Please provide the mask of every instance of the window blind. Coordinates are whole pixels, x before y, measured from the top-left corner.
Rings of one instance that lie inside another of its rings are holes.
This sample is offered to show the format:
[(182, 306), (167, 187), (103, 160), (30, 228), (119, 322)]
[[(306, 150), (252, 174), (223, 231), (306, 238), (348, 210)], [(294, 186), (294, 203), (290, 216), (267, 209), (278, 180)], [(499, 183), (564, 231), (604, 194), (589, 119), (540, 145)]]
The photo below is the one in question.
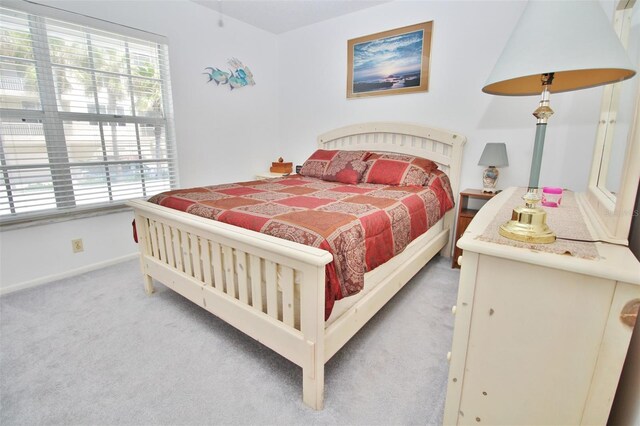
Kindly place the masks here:
[(0, 223), (8, 223), (119, 205), (128, 199), (144, 197), (175, 187), (177, 177), (167, 44), (157, 42), (157, 35), (152, 41), (130, 36), (130, 28), (123, 35), (88, 25), (84, 16), (82, 25), (39, 14), (0, 6)]

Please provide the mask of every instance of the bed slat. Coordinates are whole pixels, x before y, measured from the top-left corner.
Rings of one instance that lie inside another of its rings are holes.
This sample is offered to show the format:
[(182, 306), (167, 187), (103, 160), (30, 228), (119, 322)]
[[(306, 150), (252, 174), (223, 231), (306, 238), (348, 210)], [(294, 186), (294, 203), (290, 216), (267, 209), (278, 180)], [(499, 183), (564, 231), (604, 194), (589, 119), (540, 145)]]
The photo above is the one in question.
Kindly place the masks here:
[[(152, 251), (152, 256), (157, 259), (161, 260), (160, 251), (160, 247), (159, 249), (157, 230), (156, 221), (152, 220), (149, 220), (149, 229)], [(161, 259), (164, 261), (164, 258)]]
[(175, 267), (176, 265), (174, 258), (173, 245), (172, 239), (171, 228), (162, 222), (162, 226), (166, 251), (167, 257), (167, 262), (170, 266)]
[(294, 327), (294, 270), (288, 267), (282, 266), (280, 268), (280, 285), (282, 289), (282, 300), (283, 322), (291, 327)]
[(225, 289), (227, 294), (232, 297), (236, 299), (235, 282), (235, 270), (233, 258), (233, 248), (226, 246), (222, 246), (224, 271), (225, 277)]
[(277, 298), (278, 294), (277, 273), (277, 266), (275, 262), (267, 260), (265, 265), (266, 283), (267, 309), (267, 314), (277, 319), (278, 317), (278, 307)]
[(193, 277), (193, 270), (191, 261), (190, 234), (187, 232), (180, 231), (180, 237), (181, 253), (182, 255), (184, 272), (189, 276)]
[(252, 306), (257, 309), (263, 312), (262, 291), (262, 282), (261, 263), (261, 259), (254, 255), (250, 255), (250, 274), (251, 284)]
[(211, 241), (211, 247), (213, 260), (214, 282), (215, 288), (224, 293), (224, 283), (223, 278), (222, 263), (221, 248), (219, 243)]
[(159, 250), (162, 262), (168, 265), (168, 257), (166, 248), (166, 244), (164, 234), (164, 228), (162, 224), (163, 223), (155, 222), (154, 223), (158, 236), (159, 246)]
[(200, 250), (199, 237), (194, 234), (190, 234), (191, 249), (190, 250), (191, 257), (193, 269), (193, 276), (199, 281), (203, 281), (202, 267)]
[(184, 272), (184, 269), (182, 257), (182, 250), (180, 241), (181, 237), (179, 229), (170, 227), (171, 238), (173, 245), (173, 250), (175, 265), (179, 271)]
[(249, 304), (248, 297), (247, 282), (248, 284), (248, 274), (246, 257), (246, 253), (242, 251), (236, 250), (236, 269), (238, 288), (238, 296), (239, 300), (245, 304)]
[(150, 220), (147, 218), (136, 218), (140, 221), (140, 225), (139, 223), (134, 221), (134, 226), (141, 228), (136, 230), (145, 236), (141, 240), (144, 241), (145, 247), (146, 252), (153, 253), (153, 249), (151, 243), (150, 232)]
[(209, 240), (202, 238), (200, 241), (202, 257), (202, 263), (204, 279), (204, 283), (208, 286), (213, 286), (212, 264), (211, 257), (211, 250)]

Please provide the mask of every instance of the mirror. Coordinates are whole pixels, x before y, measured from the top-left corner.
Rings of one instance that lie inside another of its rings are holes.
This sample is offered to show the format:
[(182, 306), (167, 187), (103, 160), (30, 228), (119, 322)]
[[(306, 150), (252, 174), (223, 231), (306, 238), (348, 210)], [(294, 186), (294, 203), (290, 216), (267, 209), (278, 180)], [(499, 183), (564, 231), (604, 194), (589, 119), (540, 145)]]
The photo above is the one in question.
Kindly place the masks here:
[[(635, 108), (635, 101), (639, 78), (636, 77), (623, 82), (608, 86), (604, 91), (598, 137), (598, 144), (602, 148), (597, 176), (596, 187), (615, 204), (616, 200), (616, 195), (620, 190), (625, 153), (633, 123)], [(635, 0), (621, 0), (617, 5), (614, 14), (614, 27), (627, 51), (633, 64), (638, 64), (640, 60), (640, 13)]]
[[(589, 182), (584, 205), (592, 222), (597, 238), (615, 243), (626, 244), (634, 211), (634, 206), (640, 173), (640, 77), (638, 74), (625, 82), (604, 86), (603, 97)], [(613, 15), (614, 26), (637, 69), (640, 62), (640, 7), (635, 0), (618, 0)]]

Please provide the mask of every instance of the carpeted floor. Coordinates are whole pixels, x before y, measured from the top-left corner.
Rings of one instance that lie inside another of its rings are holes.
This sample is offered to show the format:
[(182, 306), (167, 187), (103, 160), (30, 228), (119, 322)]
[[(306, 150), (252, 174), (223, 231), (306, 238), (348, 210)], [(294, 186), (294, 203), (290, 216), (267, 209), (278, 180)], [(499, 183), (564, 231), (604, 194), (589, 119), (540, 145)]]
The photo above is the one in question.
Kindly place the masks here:
[(446, 359), (452, 337), (453, 319), (450, 310), (455, 303), (459, 271), (450, 269), (450, 260), (436, 257), (345, 346), (326, 365), (325, 409), (317, 413), (302, 403), (302, 372), (300, 368), (163, 286), (157, 285), (157, 293), (150, 297), (145, 295), (137, 261), (130, 261), (55, 283), (0, 297), (0, 425), (151, 425), (155, 424), (208, 425), (242, 424), (421, 425), (442, 423), (448, 365)]

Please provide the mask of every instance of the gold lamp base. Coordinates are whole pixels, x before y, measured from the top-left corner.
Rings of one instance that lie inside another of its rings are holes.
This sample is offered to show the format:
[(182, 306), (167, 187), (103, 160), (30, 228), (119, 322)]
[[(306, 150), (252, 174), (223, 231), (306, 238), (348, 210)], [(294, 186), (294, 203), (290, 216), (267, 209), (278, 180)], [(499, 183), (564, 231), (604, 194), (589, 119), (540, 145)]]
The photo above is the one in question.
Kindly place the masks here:
[(514, 208), (511, 220), (500, 226), (499, 234), (507, 238), (528, 243), (546, 244), (555, 242), (556, 236), (546, 224), (546, 212), (541, 208), (534, 205), (537, 200), (526, 197), (531, 194), (536, 197), (536, 193), (532, 194), (531, 192), (524, 196), (527, 205)]

